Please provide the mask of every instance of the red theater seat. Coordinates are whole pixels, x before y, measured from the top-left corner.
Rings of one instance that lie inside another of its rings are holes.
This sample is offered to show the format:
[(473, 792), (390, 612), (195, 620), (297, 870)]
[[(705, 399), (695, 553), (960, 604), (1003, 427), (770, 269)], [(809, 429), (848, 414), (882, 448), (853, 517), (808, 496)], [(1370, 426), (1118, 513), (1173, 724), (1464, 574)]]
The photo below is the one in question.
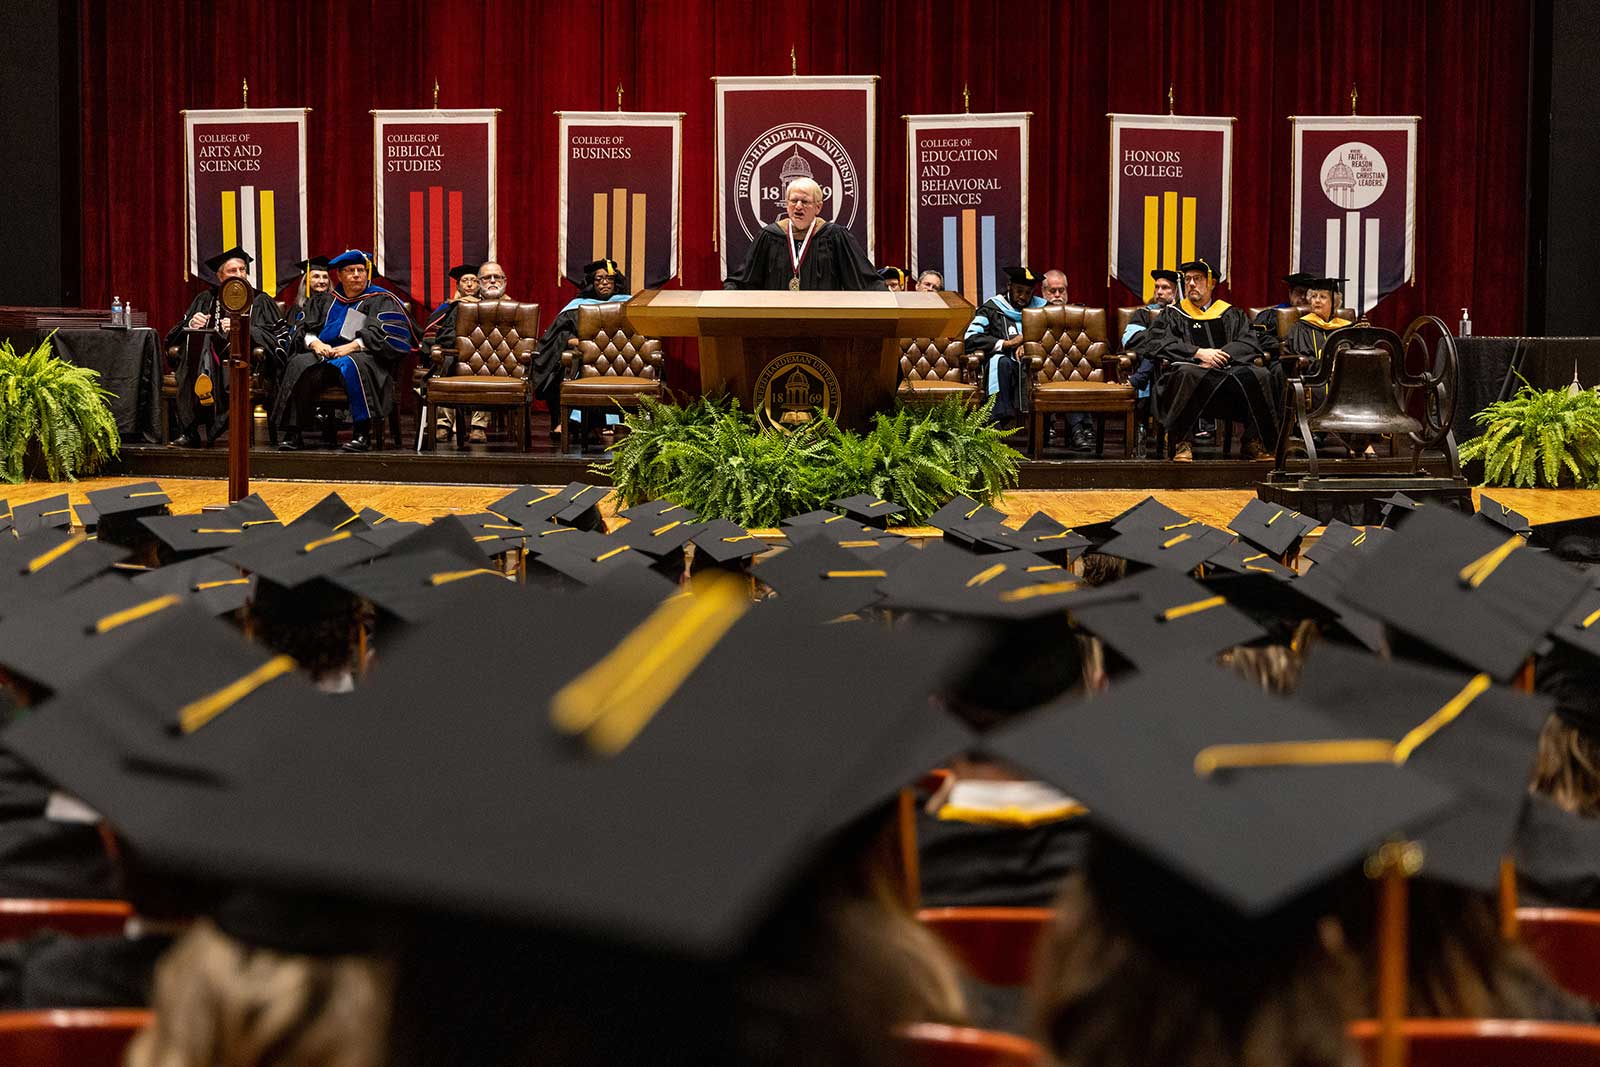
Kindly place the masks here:
[(23, 939), (47, 930), (83, 936), (121, 933), (132, 909), (125, 901), (104, 900), (0, 898), (0, 941)]
[(31, 1012), (0, 1012), (0, 1063), (13, 1067), (120, 1067), (126, 1047), (134, 1035), (150, 1023), (151, 1013), (140, 1010), (82, 1010), (75, 1009)]
[(1037, 942), (1055, 913), (1049, 908), (997, 907), (950, 907), (921, 909), (917, 917), (942, 939), (973, 976), (991, 985), (1018, 986), (1029, 982)]
[(1600, 1001), (1600, 911), (1558, 908), (1522, 908), (1517, 911), (1519, 936), (1558, 983), (1569, 991), (1595, 1001)]
[(917, 1023), (898, 1028), (894, 1037), (906, 1052), (905, 1061), (912, 1067), (1035, 1067), (1046, 1062), (1043, 1050), (1032, 1042), (1009, 1034), (933, 1023)]
[[(1417, 1020), (1403, 1023), (1408, 1049), (1407, 1067), (1600, 1067), (1600, 1027), (1514, 1020)], [(1366, 1020), (1351, 1024), (1350, 1031), (1368, 1065), (1376, 1063), (1378, 1022)]]

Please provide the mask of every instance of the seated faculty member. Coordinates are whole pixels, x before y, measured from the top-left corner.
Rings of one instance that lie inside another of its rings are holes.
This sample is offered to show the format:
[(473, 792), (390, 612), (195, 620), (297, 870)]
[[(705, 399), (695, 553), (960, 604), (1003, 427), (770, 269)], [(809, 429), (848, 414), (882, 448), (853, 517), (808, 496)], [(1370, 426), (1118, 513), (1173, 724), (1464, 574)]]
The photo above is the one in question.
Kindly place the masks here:
[(904, 292), (910, 289), (908, 274), (903, 269), (893, 266), (886, 266), (879, 271), (879, 277), (883, 280), (888, 291), (893, 292)]
[(394, 370), (417, 341), (415, 328), (402, 302), (395, 295), (370, 283), (370, 257), (361, 250), (348, 250), (330, 261), (340, 280), (328, 292), (312, 297), (298, 314), (288, 340), (289, 355), (272, 414), (284, 436), (279, 448), (292, 451), (304, 448), (303, 429), (312, 420), (317, 395), (326, 388), (342, 387), (346, 393), (353, 426), (352, 439), (343, 446), (345, 451), (364, 452), (371, 449), (370, 422), (393, 408)]
[(299, 265), (303, 271), (301, 283), (297, 291), (294, 303), (295, 308), (303, 307), (305, 303), (311, 296), (328, 291), (331, 286), (328, 256), (316, 256), (303, 261)]
[(786, 185), (784, 216), (766, 226), (756, 238), (743, 265), (726, 279), (724, 288), (740, 290), (863, 290), (886, 291), (886, 286), (847, 228), (822, 219), (823, 192), (813, 179), (799, 177)]
[(1276, 439), (1278, 398), (1266, 357), (1244, 312), (1213, 295), (1221, 278), (1205, 259), (1179, 264), (1185, 298), (1160, 312), (1152, 329), (1150, 353), (1164, 365), (1155, 379), (1152, 408), (1173, 442), (1173, 460), (1192, 462), (1192, 437), (1197, 420), (1218, 396), (1224, 399), (1246, 420), (1243, 457), (1254, 460), (1271, 456), (1261, 442)]
[(534, 382), (535, 394), (546, 403), (551, 413), (552, 437), (558, 436), (559, 429), (555, 421), (559, 403), (560, 384), (563, 377), (562, 353), (567, 350), (569, 341), (578, 336), (577, 324), (580, 309), (585, 306), (606, 303), (626, 303), (630, 298), (630, 284), (616, 262), (610, 259), (599, 259), (584, 265), (584, 280), (577, 295), (563, 307), (540, 338), (538, 350), (530, 372)]
[[(216, 286), (196, 294), (181, 320), (166, 334), (165, 346), (178, 348), (176, 409), (180, 434), (174, 443), (186, 447), (198, 447), (201, 426), (206, 427), (208, 439), (215, 440), (227, 427), (228, 411), (226, 357), (232, 320), (223, 311), (219, 295), (220, 286), (230, 278), (248, 279), (252, 257), (238, 246), (206, 260), (205, 265), (217, 278)], [(283, 345), (286, 325), (273, 295), (257, 290), (251, 306), (250, 347), (264, 350), (269, 378), (283, 359)], [(210, 330), (209, 344), (189, 344), (186, 330)]]
[[(1069, 431), (1068, 440), (1073, 451), (1093, 451), (1095, 443), (1092, 417), (1086, 413), (1069, 413), (1065, 418)], [(1047, 305), (1064, 306), (1068, 304), (1068, 279), (1064, 272), (1058, 269), (1051, 269), (1044, 273), (1041, 287), (1043, 299)]]
[(1307, 373), (1320, 366), (1328, 338), (1334, 331), (1352, 325), (1349, 320), (1337, 316), (1336, 311), (1342, 298), (1343, 278), (1313, 278), (1308, 280), (1307, 293), (1308, 309), (1304, 311), (1286, 339), (1284, 349), (1287, 353), (1310, 358), (1312, 366)]
[[(480, 267), (474, 264), (462, 264), (452, 268), (449, 274), (457, 283), (456, 298), (439, 305), (429, 317), (421, 347), (422, 360), (429, 370), (429, 376), (442, 370), (452, 361), (456, 345), (456, 327), (459, 304), (478, 302), (480, 285), (478, 275)], [(447, 440), (454, 432), (454, 408), (439, 408), (436, 417), (435, 440)], [(472, 430), (469, 440), (473, 443), (481, 443), (487, 440), (488, 411), (475, 409), (472, 413)]]
[(1003, 267), (1008, 279), (1007, 292), (990, 297), (978, 310), (964, 334), (964, 352), (979, 355), (988, 394), (995, 398), (991, 417), (1002, 423), (1017, 419), (1021, 413), (1024, 378), (1019, 369), (1018, 354), (1023, 342), (1021, 330), (1021, 309), (1045, 307), (1045, 300), (1033, 293), (1041, 280), (1039, 275), (1023, 265)]
[(944, 276), (937, 270), (928, 269), (921, 272), (915, 288), (919, 291), (930, 292), (939, 292), (944, 290)]

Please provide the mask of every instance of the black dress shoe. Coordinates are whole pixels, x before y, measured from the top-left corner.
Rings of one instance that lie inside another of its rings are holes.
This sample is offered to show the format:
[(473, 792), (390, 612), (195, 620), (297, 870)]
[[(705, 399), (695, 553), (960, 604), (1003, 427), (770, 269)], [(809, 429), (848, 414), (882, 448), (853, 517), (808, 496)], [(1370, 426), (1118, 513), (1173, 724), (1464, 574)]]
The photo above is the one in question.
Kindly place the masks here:
[(279, 451), (290, 452), (304, 450), (303, 434), (298, 431), (290, 431), (283, 438), (277, 446)]
[(1086, 427), (1079, 427), (1072, 432), (1072, 450), (1077, 451), (1093, 451), (1097, 447), (1094, 432)]
[(367, 434), (356, 434), (349, 441), (340, 446), (341, 451), (352, 453), (366, 453), (371, 451), (371, 443)]
[(180, 435), (171, 442), (172, 446), (186, 448), (197, 448), (201, 447), (201, 442), (197, 435), (192, 432), (187, 432)]

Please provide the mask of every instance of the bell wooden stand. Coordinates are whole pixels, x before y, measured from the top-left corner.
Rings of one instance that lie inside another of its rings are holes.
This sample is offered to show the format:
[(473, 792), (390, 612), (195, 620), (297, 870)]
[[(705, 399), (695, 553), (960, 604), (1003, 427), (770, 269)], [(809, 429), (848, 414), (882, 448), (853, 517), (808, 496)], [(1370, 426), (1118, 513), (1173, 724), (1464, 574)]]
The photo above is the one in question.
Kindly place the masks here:
[(626, 304), (627, 317), (637, 331), (651, 337), (698, 337), (702, 395), (729, 392), (745, 408), (761, 407), (754, 394), (758, 378), (770, 362), (797, 351), (818, 358), (831, 369), (839, 384), (839, 424), (848, 428), (865, 429), (873, 413), (893, 407), (903, 337), (961, 337), (973, 315), (974, 307), (954, 292), (935, 293), (644, 290)]

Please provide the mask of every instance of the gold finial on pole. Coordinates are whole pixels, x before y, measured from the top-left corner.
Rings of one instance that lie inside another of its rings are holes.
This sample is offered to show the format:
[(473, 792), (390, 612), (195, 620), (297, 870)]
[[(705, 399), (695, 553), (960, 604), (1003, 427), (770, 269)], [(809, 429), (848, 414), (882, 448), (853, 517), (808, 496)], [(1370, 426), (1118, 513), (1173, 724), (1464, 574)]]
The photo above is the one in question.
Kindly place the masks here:
[(439, 108), (439, 104), (440, 84), (436, 76), (433, 88), (433, 108), (436, 112)]
[(1358, 90), (1355, 83), (1352, 83), (1351, 94), (1350, 92), (1351, 114), (1354, 117), (1357, 113)]
[(970, 114), (970, 86), (964, 83), (963, 90), (963, 107), (964, 113)]
[(791, 75), (798, 77), (797, 64), (797, 55), (795, 46), (792, 43), (790, 52), (791, 64)]
[(1175, 115), (1175, 94), (1173, 85), (1169, 83), (1167, 98), (1169, 109), (1169, 115)]
[(242, 79), (242, 97), (243, 101), (242, 105), (244, 109), (248, 109), (248, 81), (247, 78)]
[(622, 83), (619, 83), (616, 88), (617, 106), (617, 111), (620, 112), (623, 110), (623, 97), (624, 91)]

